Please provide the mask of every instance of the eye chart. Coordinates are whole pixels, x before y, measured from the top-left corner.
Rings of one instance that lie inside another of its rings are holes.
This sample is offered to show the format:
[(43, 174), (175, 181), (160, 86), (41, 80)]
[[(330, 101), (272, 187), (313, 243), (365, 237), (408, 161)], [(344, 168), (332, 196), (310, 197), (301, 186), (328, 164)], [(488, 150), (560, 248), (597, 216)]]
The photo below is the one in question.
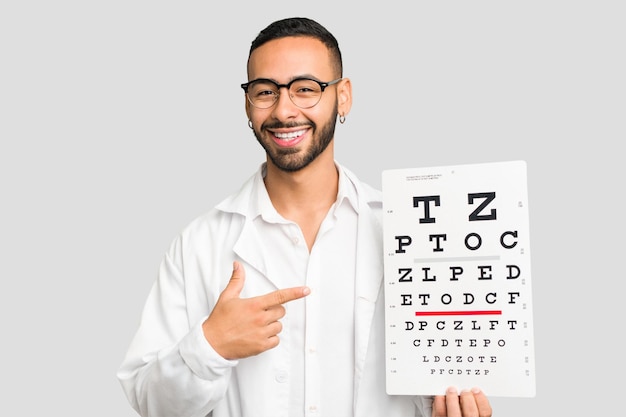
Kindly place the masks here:
[(431, 395), (444, 393), (447, 387), (454, 386), (460, 390), (479, 386), (488, 396), (535, 397), (535, 383), (529, 223), (526, 163), (522, 161), (489, 163), (425, 168), (386, 170), (382, 173), (386, 328), (386, 387), (389, 395)]

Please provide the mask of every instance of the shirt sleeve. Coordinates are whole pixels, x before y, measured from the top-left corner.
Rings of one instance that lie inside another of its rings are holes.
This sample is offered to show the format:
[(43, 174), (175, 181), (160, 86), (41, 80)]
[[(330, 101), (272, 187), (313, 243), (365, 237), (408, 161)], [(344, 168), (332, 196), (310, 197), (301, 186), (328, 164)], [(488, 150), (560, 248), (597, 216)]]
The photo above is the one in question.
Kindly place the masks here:
[(416, 406), (416, 417), (432, 417), (432, 408), (433, 396), (417, 396), (413, 398), (413, 400)]
[(143, 417), (207, 416), (218, 402), (224, 397), (233, 367), (237, 365), (237, 361), (230, 361), (223, 358), (213, 349), (205, 338), (202, 329), (202, 321), (190, 324), (188, 318), (181, 262), (180, 245), (175, 242), (161, 264), (157, 280), (150, 291), (142, 313), (140, 324), (117, 374), (119, 380), (131, 406)]

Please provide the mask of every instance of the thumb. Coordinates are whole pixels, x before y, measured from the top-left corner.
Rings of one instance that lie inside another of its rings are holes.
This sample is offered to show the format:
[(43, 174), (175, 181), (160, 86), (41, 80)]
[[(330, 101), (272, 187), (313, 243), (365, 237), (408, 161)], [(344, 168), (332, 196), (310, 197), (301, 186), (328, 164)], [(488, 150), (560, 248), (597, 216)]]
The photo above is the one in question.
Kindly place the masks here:
[(226, 287), (222, 293), (222, 297), (231, 298), (238, 298), (243, 288), (245, 280), (245, 272), (243, 266), (239, 262), (235, 261), (233, 263), (233, 269), (231, 277)]

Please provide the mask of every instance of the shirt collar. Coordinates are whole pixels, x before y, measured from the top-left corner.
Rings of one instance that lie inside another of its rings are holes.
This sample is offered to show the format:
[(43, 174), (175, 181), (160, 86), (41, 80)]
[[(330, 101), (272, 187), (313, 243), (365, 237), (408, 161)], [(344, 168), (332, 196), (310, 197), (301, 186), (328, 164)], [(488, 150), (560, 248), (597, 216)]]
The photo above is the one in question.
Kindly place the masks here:
[(335, 163), (339, 173), (339, 183), (337, 200), (334, 208), (340, 207), (343, 202), (346, 201), (350, 204), (355, 212), (358, 213), (358, 198), (356, 188), (342, 167), (337, 163)]
[[(260, 167), (254, 179), (254, 195), (251, 200), (250, 213), (253, 219), (261, 215), (264, 220), (271, 222), (286, 223), (285, 219), (276, 211), (269, 197), (264, 181), (265, 176), (267, 172), (267, 166), (264, 162)], [(336, 162), (334, 162), (339, 174), (338, 185), (338, 192), (336, 201), (331, 210), (336, 210), (345, 202), (351, 205), (352, 209), (358, 213), (358, 198), (356, 188), (345, 172), (341, 165)]]

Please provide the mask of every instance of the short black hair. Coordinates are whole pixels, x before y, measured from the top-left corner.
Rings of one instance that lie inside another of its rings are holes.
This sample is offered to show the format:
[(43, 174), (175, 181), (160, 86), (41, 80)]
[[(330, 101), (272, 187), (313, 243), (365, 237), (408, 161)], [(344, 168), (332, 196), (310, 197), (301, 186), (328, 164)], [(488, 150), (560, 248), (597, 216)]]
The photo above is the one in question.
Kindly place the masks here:
[(252, 42), (249, 53), (248, 62), (253, 51), (269, 41), (281, 38), (290, 37), (312, 37), (322, 42), (328, 49), (339, 76), (343, 76), (343, 69), (341, 52), (337, 41), (333, 34), (329, 32), (326, 28), (317, 22), (311, 19), (302, 17), (293, 17), (275, 21), (262, 30)]

